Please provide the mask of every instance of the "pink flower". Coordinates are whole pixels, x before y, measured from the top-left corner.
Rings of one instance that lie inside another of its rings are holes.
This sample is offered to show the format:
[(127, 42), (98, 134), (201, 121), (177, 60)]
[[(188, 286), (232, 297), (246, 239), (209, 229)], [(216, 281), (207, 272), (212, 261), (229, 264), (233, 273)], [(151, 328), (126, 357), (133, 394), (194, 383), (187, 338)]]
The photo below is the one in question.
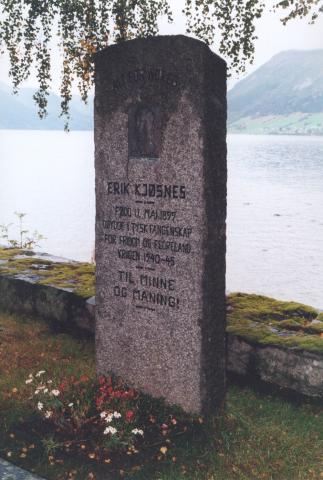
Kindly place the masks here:
[(131, 422), (134, 418), (135, 414), (134, 411), (130, 410), (128, 410), (125, 415), (125, 419), (127, 422)]

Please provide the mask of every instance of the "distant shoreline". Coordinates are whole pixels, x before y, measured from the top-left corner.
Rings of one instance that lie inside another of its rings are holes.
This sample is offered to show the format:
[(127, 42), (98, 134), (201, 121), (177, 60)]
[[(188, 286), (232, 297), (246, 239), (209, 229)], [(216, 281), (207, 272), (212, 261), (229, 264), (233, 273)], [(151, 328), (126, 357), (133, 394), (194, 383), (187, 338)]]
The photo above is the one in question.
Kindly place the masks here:
[[(231, 130), (229, 126), (227, 132), (228, 135), (253, 136), (271, 136), (288, 137), (292, 136), (297, 137), (309, 137), (313, 138), (316, 137), (323, 138), (323, 133), (297, 133), (289, 132), (291, 133), (271, 132), (266, 133), (264, 132), (252, 132), (248, 131), (240, 132), (235, 130)], [(69, 132), (65, 132), (63, 128), (59, 129), (50, 129), (18, 128), (8, 128), (0, 127), (0, 132), (10, 131), (11, 132), (40, 132), (44, 133), (55, 132), (69, 133), (84, 132), (94, 133), (94, 129), (72, 129), (71, 128)]]
[(247, 136), (251, 135), (258, 136), (279, 136), (281, 137), (286, 136), (291, 137), (289, 136), (300, 137), (316, 137), (323, 138), (323, 132), (321, 133), (295, 133), (289, 132), (291, 133), (272, 132), (268, 133), (260, 132), (240, 132), (228, 129), (227, 133), (230, 135), (242, 135)]

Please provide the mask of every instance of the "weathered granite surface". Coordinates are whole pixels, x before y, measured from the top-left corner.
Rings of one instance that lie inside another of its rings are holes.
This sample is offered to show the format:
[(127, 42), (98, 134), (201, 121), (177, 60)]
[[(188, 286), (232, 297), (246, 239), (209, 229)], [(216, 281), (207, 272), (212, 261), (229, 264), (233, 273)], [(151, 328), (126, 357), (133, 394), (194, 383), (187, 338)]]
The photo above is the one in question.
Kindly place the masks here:
[(96, 288), (97, 314), (96, 347), (98, 371), (103, 374), (111, 370), (139, 388), (155, 396), (161, 396), (191, 412), (217, 413), (223, 404), (225, 392), (225, 267), (226, 169), (226, 64), (203, 43), (184, 36), (169, 36), (135, 40), (112, 46), (96, 54), (95, 131), (96, 169)]

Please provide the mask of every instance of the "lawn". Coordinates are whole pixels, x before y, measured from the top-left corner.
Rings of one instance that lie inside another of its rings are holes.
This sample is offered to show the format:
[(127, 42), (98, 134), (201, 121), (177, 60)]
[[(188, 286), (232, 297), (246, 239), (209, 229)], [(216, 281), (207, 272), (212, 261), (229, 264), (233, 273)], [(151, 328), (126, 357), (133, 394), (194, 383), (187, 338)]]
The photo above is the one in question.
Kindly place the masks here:
[(301, 480), (323, 478), (323, 406), (302, 402), (291, 402), (278, 396), (261, 393), (256, 389), (230, 384), (228, 390), (226, 414), (211, 425), (205, 418), (188, 419), (176, 409), (168, 409), (160, 402), (141, 401), (139, 414), (141, 418), (151, 410), (158, 419), (157, 407), (169, 418), (180, 418), (176, 432), (166, 431), (159, 436), (139, 445), (138, 450), (121, 454), (115, 453), (108, 458), (85, 439), (76, 451), (71, 444), (60, 442), (54, 429), (41, 420), (37, 411), (31, 408), (30, 385), (25, 383), (31, 373), (43, 370), (53, 379), (79, 378), (95, 378), (93, 338), (76, 338), (59, 331), (52, 330), (50, 326), (34, 319), (17, 317), (0, 313), (0, 456), (49, 479), (62, 480), (101, 480), (127, 478), (157, 480), (197, 479), (214, 480), (254, 479)]

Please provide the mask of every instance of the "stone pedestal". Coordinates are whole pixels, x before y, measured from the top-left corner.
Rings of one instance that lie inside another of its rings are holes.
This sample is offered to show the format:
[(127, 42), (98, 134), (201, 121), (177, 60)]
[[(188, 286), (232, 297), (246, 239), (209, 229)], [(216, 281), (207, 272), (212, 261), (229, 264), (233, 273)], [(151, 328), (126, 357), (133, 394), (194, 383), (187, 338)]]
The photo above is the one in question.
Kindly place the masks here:
[(178, 404), (189, 412), (217, 413), (223, 404), (225, 392), (225, 308), (226, 174), (226, 64), (202, 42), (183, 36), (169, 36), (135, 40), (112, 46), (96, 55), (95, 125), (96, 173), (96, 257), (97, 267), (96, 290), (96, 346), (98, 373), (115, 372), (130, 384), (152, 395), (164, 397), (170, 403)]

